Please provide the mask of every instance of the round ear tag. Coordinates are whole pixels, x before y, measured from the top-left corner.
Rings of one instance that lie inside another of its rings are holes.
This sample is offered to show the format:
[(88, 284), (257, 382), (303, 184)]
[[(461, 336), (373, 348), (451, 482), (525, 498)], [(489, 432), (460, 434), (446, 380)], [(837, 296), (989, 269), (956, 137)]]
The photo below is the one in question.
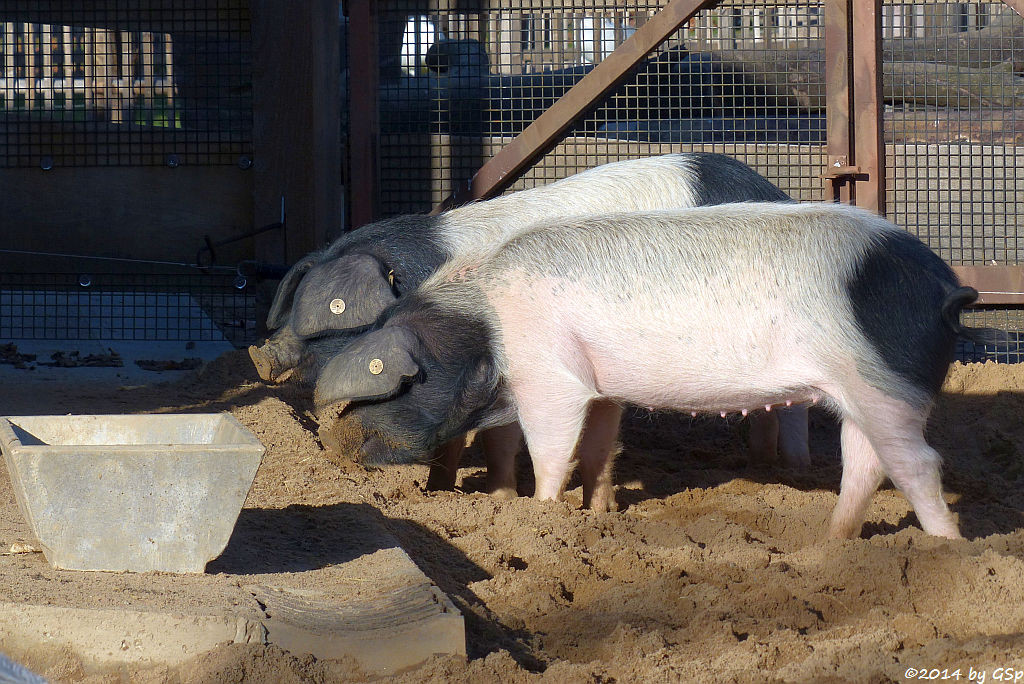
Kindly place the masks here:
[(330, 301), (330, 310), (333, 314), (338, 315), (342, 314), (345, 311), (346, 305), (343, 299), (337, 298)]
[(383, 364), (382, 360), (378, 358), (373, 358), (369, 363), (369, 370), (371, 374), (375, 375), (379, 375), (383, 370)]

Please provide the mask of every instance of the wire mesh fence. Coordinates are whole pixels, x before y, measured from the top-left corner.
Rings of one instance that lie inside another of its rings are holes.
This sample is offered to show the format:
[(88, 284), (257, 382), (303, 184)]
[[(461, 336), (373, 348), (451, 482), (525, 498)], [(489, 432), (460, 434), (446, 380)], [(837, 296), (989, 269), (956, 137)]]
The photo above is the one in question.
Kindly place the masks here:
[(249, 4), (246, 0), (188, 1), (173, 4), (83, 3), (70, 0), (5, 0), (0, 11), (0, 168), (86, 166), (247, 164), (252, 155), (252, 64)]
[(1019, 264), (1024, 256), (1024, 236), (1017, 234), (1018, 217), (1024, 204), (1024, 174), (1018, 174), (1018, 149), (1024, 138), (1024, 119), (1018, 121), (1017, 108), (1024, 103), (1024, 81), (1014, 70), (1024, 59), (1024, 20), (1002, 2), (930, 3), (886, 3), (883, 27), (886, 99), (888, 103), (885, 126), (891, 192), (886, 211), (893, 220), (919, 236), (947, 261), (956, 264)]
[[(441, 201), (661, 8), (661, 2), (548, 2), (540, 0), (498, 0), (473, 13), (457, 9), (416, 12), (406, 8), (380, 9), (382, 210), (385, 215), (424, 211)], [(721, 152), (745, 161), (797, 200), (824, 199), (821, 171), (825, 167), (824, 3), (727, 1), (698, 15), (649, 56), (628, 80), (582, 119), (562, 141), (509, 189), (516, 190), (550, 182), (596, 165), (619, 159), (690, 150)], [(1018, 264), (1021, 246), (1016, 229), (1024, 177), (1018, 178), (1016, 150), (1024, 132), (1014, 118), (1022, 94), (1013, 66), (1021, 63), (1022, 20), (1001, 2), (885, 3), (883, 9), (885, 120), (888, 183), (887, 216), (922, 239), (950, 264)], [(982, 324), (1016, 332), (1024, 323), (1014, 310), (987, 310), (970, 314)], [(961, 345), (960, 357), (1021, 361), (1015, 345), (985, 349)]]
[[(248, 0), (190, 0), (172, 5), (11, 0), (0, 7), (0, 167), (251, 164), (252, 152), (252, 47)], [(379, 4), (380, 110), (379, 167), (382, 215), (426, 211), (442, 200), (664, 6), (661, 1), (501, 0), (471, 4), (443, 1)], [(559, 144), (512, 186), (512, 190), (536, 186), (609, 161), (689, 150), (721, 152), (745, 161), (797, 200), (822, 200), (825, 157), (823, 10), (822, 2), (729, 0), (701, 13), (658, 48), (607, 99), (590, 110)], [(1024, 94), (1016, 70), (1024, 45), (1024, 23), (1003, 2), (884, 2), (883, 28), (889, 218), (919, 236), (951, 264), (1019, 264), (1022, 245), (1016, 229), (1024, 182), (1016, 170), (1022, 133), (1015, 114)], [(208, 317), (225, 337), (253, 334), (246, 293), (214, 294), (207, 276), (180, 286), (128, 274), (132, 298), (153, 287), (155, 319), (191, 320), (188, 307), (173, 292), (185, 292)], [(97, 289), (77, 285), (77, 275), (51, 274), (34, 284), (5, 278), (0, 336), (29, 331), (25, 311), (44, 315), (75, 300), (90, 315)], [(1018, 311), (987, 311), (971, 314), (1009, 330), (1022, 330)], [(169, 335), (170, 324), (110, 326), (116, 334)], [(42, 334), (61, 336), (60, 325), (47, 323)], [(207, 334), (187, 322), (179, 335)], [(58, 293), (58, 301), (38, 293), (49, 287)]]
[(963, 323), (970, 326), (995, 329), (1006, 332), (1006, 339), (990, 344), (979, 344), (963, 339), (959, 340), (956, 352), (958, 360), (965, 362), (995, 361), (1001, 363), (1020, 363), (1024, 361), (1024, 309), (978, 309), (965, 311), (962, 315)]
[[(388, 215), (425, 210), (445, 197), (663, 7), (661, 2), (550, 2), (538, 0), (499, 0), (476, 12), (410, 13), (408, 9), (380, 10), (381, 81), (380, 96), (382, 213)], [(823, 10), (821, 3), (726, 2), (714, 10), (704, 11), (656, 50), (629, 79), (583, 119), (564, 140), (513, 186), (513, 190), (546, 183), (608, 161), (686, 150), (723, 151), (747, 162), (796, 198), (821, 199), (819, 170), (824, 165), (824, 89), (822, 52), (807, 49), (821, 40)], [(783, 46), (797, 55), (782, 71), (774, 58)], [(802, 82), (794, 88), (779, 87), (795, 77)]]
[[(1024, 20), (1002, 2), (973, 2), (883, 3), (883, 57), (886, 106), (884, 125), (889, 189), (886, 212), (893, 221), (915, 234), (952, 265), (1018, 265), (1024, 260), (1024, 237), (1017, 231), (1024, 202), (1024, 174), (1018, 173), (1020, 144), (1024, 141), (1024, 120), (1018, 121), (1018, 108), (1024, 104), (1024, 80), (1017, 73), (1024, 56)], [(991, 309), (968, 312), (964, 318), (972, 324), (1010, 330), (1012, 342), (983, 349), (969, 343), (961, 344), (960, 357), (965, 360), (1023, 361), (1015, 338), (1024, 328), (1024, 312), (1012, 309)]]
[(182, 275), (178, 274), (90, 274), (73, 273), (22, 274), (0, 273), (0, 339), (183, 341), (226, 341), (239, 345), (251, 342), (256, 336), (256, 297), (245, 281), (227, 274)]

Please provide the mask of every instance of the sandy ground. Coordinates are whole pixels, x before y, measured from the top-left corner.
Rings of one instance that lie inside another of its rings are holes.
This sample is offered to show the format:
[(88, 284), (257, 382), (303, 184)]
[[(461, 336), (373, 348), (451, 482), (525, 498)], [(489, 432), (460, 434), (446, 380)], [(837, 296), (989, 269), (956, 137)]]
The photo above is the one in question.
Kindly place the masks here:
[[(582, 493), (575, 482), (564, 503), (496, 499), (481, 493), (484, 472), (475, 453), (460, 472), (459, 492), (426, 493), (426, 466), (371, 471), (326, 457), (310, 429), (302, 394), (287, 385), (270, 388), (259, 381), (242, 350), (160, 385), (120, 387), (71, 382), (47, 388), (7, 380), (0, 394), (0, 410), (6, 414), (230, 411), (257, 434), (268, 449), (228, 550), (201, 576), (91, 574), (87, 597), (69, 588), (68, 573), (50, 570), (37, 553), (0, 567), (0, 599), (113, 605), (132, 587), (187, 608), (189, 594), (211, 596), (247, 575), (308, 572), (321, 586), (331, 580), (314, 569), (352, 557), (364, 542), (353, 529), (363, 524), (384, 526), (466, 615), (469, 661), (439, 657), (395, 678), (402, 682), (904, 681), (911, 667), (913, 679), (985, 673), (987, 682), (1024, 667), (1024, 366), (955, 365), (931, 420), (928, 439), (944, 456), (947, 495), (968, 540), (951, 542), (923, 535), (903, 496), (889, 487), (877, 492), (861, 539), (839, 542), (822, 540), (839, 482), (838, 429), (828, 416), (812, 412), (812, 467), (802, 472), (746, 465), (743, 421), (632, 413), (615, 475), (619, 513), (597, 514), (578, 510)], [(351, 663), (322, 661), (268, 647), (231, 645), (220, 648), (181, 668), (101, 674), (89, 673), (71, 656), (25, 657), (29, 666), (57, 680), (99, 682), (330, 682), (367, 680)], [(31, 539), (18, 515), (5, 471), (0, 467), (0, 547)], [(268, 557), (248, 552), (247, 539), (272, 539), (278, 551)], [(522, 495), (533, 490), (526, 458), (520, 466)]]

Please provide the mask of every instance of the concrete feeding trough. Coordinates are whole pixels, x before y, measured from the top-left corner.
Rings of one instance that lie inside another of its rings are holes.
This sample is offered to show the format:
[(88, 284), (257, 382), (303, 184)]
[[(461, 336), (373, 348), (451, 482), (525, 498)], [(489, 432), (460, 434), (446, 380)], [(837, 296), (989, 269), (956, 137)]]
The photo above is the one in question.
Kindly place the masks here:
[(264, 447), (250, 431), (229, 414), (164, 414), (160, 415), (82, 415), (5, 417), (0, 420), (0, 443), (19, 505), (50, 564), (55, 568), (81, 570), (199, 572), (224, 550), (262, 458)]

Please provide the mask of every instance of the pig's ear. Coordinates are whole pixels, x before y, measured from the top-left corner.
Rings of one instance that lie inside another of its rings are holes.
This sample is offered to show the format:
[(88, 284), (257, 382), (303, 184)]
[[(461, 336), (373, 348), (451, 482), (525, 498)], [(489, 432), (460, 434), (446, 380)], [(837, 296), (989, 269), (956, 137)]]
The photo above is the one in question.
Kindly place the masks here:
[(314, 392), (314, 403), (319, 407), (341, 401), (385, 400), (398, 392), (406, 378), (416, 377), (420, 369), (413, 357), (420, 345), (419, 339), (410, 329), (399, 326), (389, 326), (365, 333), (347, 346), (327, 363), (319, 374)]
[(271, 331), (280, 327), (285, 323), (286, 312), (291, 306), (294, 294), (303, 276), (307, 272), (317, 263), (317, 259), (307, 256), (302, 259), (291, 267), (280, 282), (277, 289), (267, 317), (267, 326)]
[(371, 325), (385, 309), (397, 299), (392, 289), (391, 281), (382, 264), (374, 257), (362, 253), (343, 257), (315, 266), (303, 280), (296, 291), (292, 320), (295, 331), (301, 337), (315, 336), (331, 330), (351, 330)]

